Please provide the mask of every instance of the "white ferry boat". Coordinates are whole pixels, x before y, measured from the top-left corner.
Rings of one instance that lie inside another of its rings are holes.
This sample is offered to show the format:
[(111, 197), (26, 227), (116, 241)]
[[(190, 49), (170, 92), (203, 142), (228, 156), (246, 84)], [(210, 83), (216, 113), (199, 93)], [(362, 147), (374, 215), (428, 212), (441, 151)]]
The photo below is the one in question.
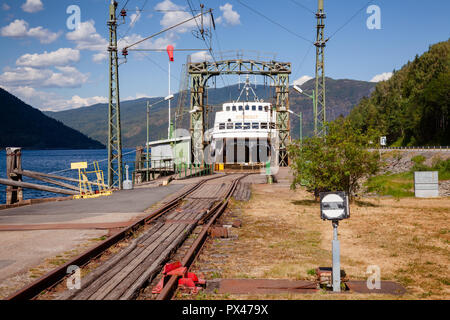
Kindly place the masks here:
[[(264, 165), (272, 158), (273, 152), (277, 142), (278, 136), (276, 124), (276, 112), (271, 103), (265, 102), (257, 98), (247, 79), (246, 83), (237, 101), (222, 104), (222, 111), (216, 111), (214, 127), (211, 136), (211, 144), (212, 154), (216, 164), (224, 164), (225, 167), (247, 166), (252, 167), (260, 167)], [(244, 91), (246, 92), (246, 97), (245, 101), (239, 101)], [(250, 101), (249, 96), (251, 90), (255, 98)]]

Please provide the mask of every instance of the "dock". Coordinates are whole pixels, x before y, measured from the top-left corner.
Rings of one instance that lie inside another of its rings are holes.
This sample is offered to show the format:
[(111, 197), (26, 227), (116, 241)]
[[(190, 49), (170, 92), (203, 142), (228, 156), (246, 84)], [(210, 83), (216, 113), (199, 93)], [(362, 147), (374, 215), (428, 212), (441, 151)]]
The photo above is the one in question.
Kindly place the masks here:
[[(250, 181), (240, 184), (229, 184), (239, 178), (243, 178), (249, 174), (223, 174), (176, 179), (166, 179), (167, 183), (157, 182), (144, 184), (132, 190), (115, 191), (111, 196), (91, 199), (84, 199), (48, 202), (0, 210), (0, 242), (7, 244), (0, 249), (1, 275), (0, 280), (3, 284), (0, 293), (3, 298), (13, 293), (12, 288), (32, 286), (32, 270), (55, 257), (64, 257), (60, 263), (70, 260), (66, 253), (72, 251), (81, 254), (88, 252), (100, 244), (114, 238), (124, 232), (123, 238), (130, 236), (123, 231), (134, 227), (157, 211), (169, 204), (173, 206), (174, 214), (169, 210), (158, 220), (150, 224), (150, 230), (147, 234), (152, 234), (161, 228), (161, 221), (172, 221), (167, 225), (184, 235), (188, 235), (201, 219), (206, 222), (209, 218), (209, 210), (236, 191), (236, 198), (249, 197), (248, 188)], [(155, 266), (154, 273), (158, 273), (162, 265), (185, 239), (174, 234), (174, 239), (163, 240), (173, 248), (160, 257), (156, 253), (152, 255), (161, 258), (161, 263)], [(157, 238), (152, 237), (145, 240), (156, 249)], [(257, 176), (254, 182), (265, 183), (266, 178)], [(182, 199), (187, 202), (178, 209), (178, 202)], [(66, 277), (65, 264), (60, 268)], [(171, 229), (160, 234), (166, 235), (170, 230), (176, 231)], [(180, 223), (171, 222), (181, 218)], [(186, 190), (193, 190), (192, 194), (188, 194)], [(187, 212), (179, 216), (178, 212)], [(91, 261), (91, 256), (86, 262)]]

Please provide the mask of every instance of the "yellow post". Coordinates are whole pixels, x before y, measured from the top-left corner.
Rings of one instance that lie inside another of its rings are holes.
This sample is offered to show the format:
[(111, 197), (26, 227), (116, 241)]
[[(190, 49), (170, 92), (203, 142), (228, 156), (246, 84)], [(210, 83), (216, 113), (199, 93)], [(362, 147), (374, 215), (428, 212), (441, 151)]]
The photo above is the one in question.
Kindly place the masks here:
[(88, 165), (87, 162), (77, 162), (75, 163), (71, 163), (71, 168), (72, 170), (76, 170), (77, 168), (78, 172), (79, 180), (80, 196), (82, 196), (83, 192), (82, 184), (83, 186), (84, 184), (84, 180), (83, 182), (81, 170), (84, 169), (86, 169)]

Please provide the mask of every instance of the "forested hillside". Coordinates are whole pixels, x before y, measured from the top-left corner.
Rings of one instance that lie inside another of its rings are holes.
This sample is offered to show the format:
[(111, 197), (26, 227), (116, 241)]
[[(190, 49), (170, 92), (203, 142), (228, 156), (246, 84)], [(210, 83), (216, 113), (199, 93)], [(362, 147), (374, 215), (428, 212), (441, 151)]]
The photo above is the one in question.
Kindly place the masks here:
[[(352, 108), (365, 96), (369, 96), (374, 89), (375, 83), (346, 79), (336, 79), (326, 78), (327, 90), (327, 101), (328, 119), (332, 120), (340, 116), (347, 116)], [(44, 112), (49, 116), (56, 119), (77, 130), (104, 143), (107, 143), (107, 122), (108, 110), (106, 104), (98, 104), (93, 106), (57, 112)], [(161, 101), (161, 97), (124, 101), (121, 104), (122, 136), (124, 147), (133, 147), (144, 144), (146, 139), (146, 105), (147, 99), (151, 104)], [(303, 132), (305, 136), (311, 134), (313, 129), (313, 114), (312, 100), (298, 93), (291, 88), (290, 93), (290, 107), (295, 113), (302, 112), (304, 117), (303, 126)], [(167, 101), (152, 107), (150, 113), (150, 139), (167, 138), (168, 106)], [(233, 85), (228, 87), (209, 88), (207, 92), (207, 104), (213, 107), (212, 111), (220, 110), (222, 103), (238, 99), (243, 85)], [(275, 103), (275, 92), (274, 87), (259, 85), (253, 88), (259, 98), (269, 102)], [(299, 138), (299, 119), (295, 116), (291, 116), (291, 133), (294, 138)], [(182, 123), (182, 128), (189, 129), (189, 116), (187, 112), (189, 107), (189, 97), (185, 102), (185, 112)], [(306, 93), (311, 94), (315, 84), (314, 80), (310, 80), (301, 86)], [(172, 120), (175, 116), (175, 112), (178, 102), (179, 94), (175, 94), (175, 98), (172, 102)], [(209, 116), (209, 126), (212, 126), (214, 119), (214, 111)], [(252, 93), (249, 99), (253, 99)]]
[(11, 147), (21, 147), (31, 149), (102, 149), (106, 147), (98, 142), (71, 128), (66, 126), (60, 122), (45, 115), (40, 111), (28, 105), (6, 91), (0, 88), (0, 148)]
[(382, 135), (387, 136), (388, 145), (398, 146), (450, 145), (450, 115), (449, 110), (450, 106), (450, 41), (443, 42), (430, 46), (429, 51), (420, 56), (416, 56), (414, 61), (407, 63), (388, 80), (378, 83), (370, 98), (364, 98), (350, 113), (349, 118), (355, 126), (360, 128), (365, 132), (370, 129), (375, 129)]

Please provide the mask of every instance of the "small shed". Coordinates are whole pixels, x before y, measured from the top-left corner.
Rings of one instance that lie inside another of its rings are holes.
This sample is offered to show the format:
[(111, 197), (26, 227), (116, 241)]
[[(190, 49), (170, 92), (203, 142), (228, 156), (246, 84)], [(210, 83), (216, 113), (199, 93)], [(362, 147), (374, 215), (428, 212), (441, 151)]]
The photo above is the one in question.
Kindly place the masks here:
[(149, 146), (151, 149), (151, 163), (153, 168), (167, 167), (170, 163), (170, 165), (191, 164), (191, 139), (189, 135), (185, 137), (180, 137), (149, 142)]

